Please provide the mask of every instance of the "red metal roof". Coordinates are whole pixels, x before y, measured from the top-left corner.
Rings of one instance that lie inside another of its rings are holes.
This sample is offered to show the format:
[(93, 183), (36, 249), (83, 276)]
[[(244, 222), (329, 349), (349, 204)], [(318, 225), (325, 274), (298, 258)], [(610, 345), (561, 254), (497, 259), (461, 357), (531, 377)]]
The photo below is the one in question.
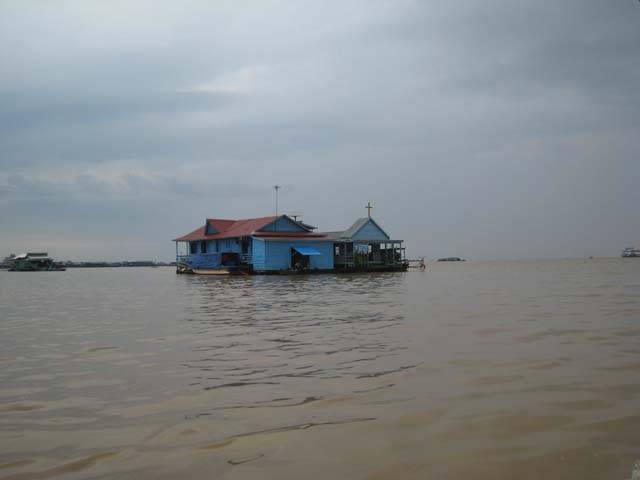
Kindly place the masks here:
[[(256, 238), (267, 241), (326, 241), (333, 240), (325, 235), (321, 235), (315, 234), (317, 235), (301, 237), (303, 236), (290, 236), (266, 237), (266, 238), (260, 235), (254, 235)], [(288, 232), (283, 232), (281, 233), (285, 234)]]
[(284, 230), (280, 231), (255, 231), (254, 236), (263, 238), (264, 237), (281, 237), (282, 235), (286, 235), (290, 237), (295, 237), (299, 238), (302, 237), (306, 238), (311, 237), (326, 237), (327, 235), (323, 233), (312, 232), (304, 231), (291, 231)]
[(207, 238), (206, 234), (205, 236), (206, 225), (195, 230), (190, 233), (178, 238), (177, 238), (172, 241), (192, 241), (201, 240)]
[[(215, 219), (207, 219), (205, 225), (181, 237), (174, 239), (174, 241), (191, 241), (210, 240), (239, 237), (250, 236), (273, 239), (303, 239), (307, 240), (326, 239), (326, 235), (307, 231), (260, 231), (260, 229), (265, 227), (279, 218), (284, 216), (270, 216), (266, 217), (237, 220)], [(206, 234), (208, 223), (219, 233), (211, 234)]]

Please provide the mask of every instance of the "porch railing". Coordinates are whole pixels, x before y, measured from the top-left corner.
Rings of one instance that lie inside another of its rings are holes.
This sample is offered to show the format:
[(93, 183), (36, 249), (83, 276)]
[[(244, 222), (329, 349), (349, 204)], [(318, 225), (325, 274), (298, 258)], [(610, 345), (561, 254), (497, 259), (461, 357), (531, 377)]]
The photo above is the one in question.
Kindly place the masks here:
[(334, 258), (334, 264), (341, 264), (339, 265), (348, 264), (353, 264), (354, 262), (354, 256), (352, 255), (335, 255)]
[[(221, 255), (218, 253), (204, 253), (206, 254), (183, 255), (178, 255), (176, 258), (176, 263), (189, 263), (192, 259), (192, 257), (205, 257), (208, 255)], [(253, 259), (251, 254), (241, 254), (240, 257), (240, 264), (252, 264)]]
[[(394, 256), (390, 253), (386, 255), (382, 254), (378, 259), (370, 260), (366, 254), (362, 254), (361, 262), (366, 265), (399, 265), (405, 262), (405, 255), (404, 248), (398, 250)], [(344, 255), (340, 254), (338, 255), (334, 255), (334, 265), (354, 265), (356, 260), (354, 255)]]
[(188, 264), (190, 260), (190, 255), (178, 255), (176, 258), (176, 263), (181, 264)]

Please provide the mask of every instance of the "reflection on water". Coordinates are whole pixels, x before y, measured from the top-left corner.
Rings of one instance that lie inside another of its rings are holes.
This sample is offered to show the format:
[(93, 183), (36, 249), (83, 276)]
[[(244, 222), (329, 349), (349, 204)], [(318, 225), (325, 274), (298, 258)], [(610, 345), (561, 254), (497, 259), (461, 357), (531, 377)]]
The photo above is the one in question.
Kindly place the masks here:
[[(400, 300), (403, 277), (398, 275), (360, 276), (323, 276), (312, 277), (254, 277), (222, 280), (187, 276), (189, 302), (184, 320), (193, 324), (193, 330), (197, 336), (183, 365), (194, 371), (194, 380), (189, 386), (199, 385), (205, 390), (227, 389), (261, 385), (252, 395), (245, 398), (242, 392), (231, 393), (226, 405), (227, 392), (220, 392), (219, 401), (208, 411), (244, 408), (294, 406), (320, 400), (328, 396), (353, 393), (371, 387), (366, 379), (385, 375), (413, 367), (401, 353), (409, 348), (406, 341), (394, 334), (394, 327), (403, 321)], [(239, 402), (237, 394), (243, 395)]]
[(609, 260), (546, 262), (498, 262), (433, 265), (427, 271), (373, 275), (330, 275), (214, 278), (175, 275), (171, 269), (110, 269), (22, 274), (0, 272), (0, 478), (172, 478), (179, 474), (194, 478), (329, 478), (474, 478), (629, 479), (640, 449), (640, 381), (634, 373), (640, 364), (640, 262)]

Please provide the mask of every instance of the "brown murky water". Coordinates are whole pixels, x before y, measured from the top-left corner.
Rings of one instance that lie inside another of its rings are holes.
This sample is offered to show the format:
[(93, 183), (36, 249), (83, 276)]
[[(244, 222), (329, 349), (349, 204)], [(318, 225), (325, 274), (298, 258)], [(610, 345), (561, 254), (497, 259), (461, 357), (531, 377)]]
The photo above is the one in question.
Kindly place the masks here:
[(389, 479), (394, 478), (472, 479), (627, 479), (640, 452), (640, 261), (619, 259), (432, 264), (427, 271), (376, 275), (215, 278), (176, 276), (171, 269), (121, 269), (31, 273), (0, 272), (0, 479), (92, 478), (307, 478)]

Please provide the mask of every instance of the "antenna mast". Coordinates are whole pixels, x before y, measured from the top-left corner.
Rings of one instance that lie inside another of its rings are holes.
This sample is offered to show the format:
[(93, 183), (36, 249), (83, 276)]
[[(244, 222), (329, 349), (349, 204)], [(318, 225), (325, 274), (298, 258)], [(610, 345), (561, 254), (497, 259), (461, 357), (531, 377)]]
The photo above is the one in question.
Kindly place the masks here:
[(278, 190), (283, 187), (278, 185), (274, 185), (275, 193), (275, 202), (276, 200), (275, 207), (275, 212), (276, 218), (278, 215)]

